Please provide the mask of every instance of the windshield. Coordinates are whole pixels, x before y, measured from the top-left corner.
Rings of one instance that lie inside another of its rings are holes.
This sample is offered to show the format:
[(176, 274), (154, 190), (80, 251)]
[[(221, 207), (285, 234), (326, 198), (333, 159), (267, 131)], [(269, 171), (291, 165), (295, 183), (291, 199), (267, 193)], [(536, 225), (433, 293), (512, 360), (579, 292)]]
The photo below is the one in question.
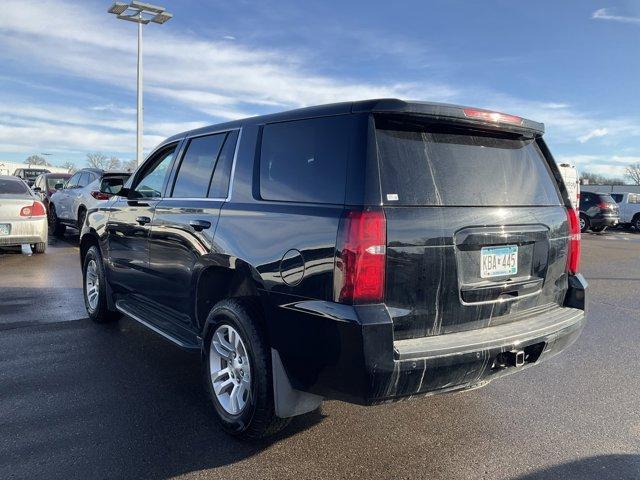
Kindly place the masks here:
[(540, 206), (561, 205), (561, 200), (550, 170), (542, 153), (534, 139), (524, 139), (514, 135), (424, 124), (418, 122), (383, 118), (376, 118), (376, 137), (380, 168), (383, 199), (387, 204), (433, 206)]
[(19, 180), (7, 179), (0, 179), (0, 195), (7, 197), (8, 196), (22, 196), (27, 197), (31, 195), (28, 188), (23, 182)]
[(64, 184), (69, 177), (70, 176), (51, 177), (51, 176), (46, 179), (48, 189), (51, 190), (55, 189), (55, 185), (60, 183)]

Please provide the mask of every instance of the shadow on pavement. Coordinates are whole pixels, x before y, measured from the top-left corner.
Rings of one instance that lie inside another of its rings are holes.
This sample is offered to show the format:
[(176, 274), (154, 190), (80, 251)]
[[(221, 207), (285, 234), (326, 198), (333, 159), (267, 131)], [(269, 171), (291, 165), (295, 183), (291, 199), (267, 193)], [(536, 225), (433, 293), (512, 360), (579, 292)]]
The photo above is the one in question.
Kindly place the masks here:
[(617, 455), (601, 455), (565, 463), (560, 465), (544, 469), (537, 472), (514, 479), (515, 480), (549, 480), (553, 479), (572, 480), (636, 480), (640, 478), (640, 455), (624, 454)]
[(200, 357), (173, 347), (133, 322), (125, 320), (106, 326), (95, 325), (85, 320), (4, 331), (0, 338), (0, 362), (4, 371), (0, 399), (2, 432), (0, 443), (0, 478), (140, 478), (164, 478), (238, 462), (259, 452), (275, 442), (321, 422), (324, 416), (317, 412), (295, 419), (282, 435), (269, 441), (249, 443), (239, 441), (225, 434), (215, 422), (201, 382)]

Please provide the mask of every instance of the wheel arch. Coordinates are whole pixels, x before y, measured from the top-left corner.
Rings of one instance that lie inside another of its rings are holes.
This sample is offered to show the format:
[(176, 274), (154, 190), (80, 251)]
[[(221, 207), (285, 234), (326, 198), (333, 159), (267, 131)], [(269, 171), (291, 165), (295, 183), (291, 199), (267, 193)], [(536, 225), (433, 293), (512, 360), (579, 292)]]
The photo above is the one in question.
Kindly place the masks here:
[(101, 252), (99, 238), (97, 234), (94, 230), (90, 230), (83, 234), (80, 240), (79, 249), (81, 265), (83, 264), (86, 254), (90, 247), (95, 245)]
[(197, 324), (202, 333), (202, 339), (208, 338), (209, 326), (207, 322), (207, 317), (213, 306), (222, 300), (230, 298), (245, 298), (253, 304), (255, 308), (259, 309), (264, 319), (265, 310), (266, 294), (262, 280), (258, 272), (249, 264), (239, 259), (229, 258), (229, 262), (210, 264), (204, 266), (198, 275), (195, 290), (195, 313)]

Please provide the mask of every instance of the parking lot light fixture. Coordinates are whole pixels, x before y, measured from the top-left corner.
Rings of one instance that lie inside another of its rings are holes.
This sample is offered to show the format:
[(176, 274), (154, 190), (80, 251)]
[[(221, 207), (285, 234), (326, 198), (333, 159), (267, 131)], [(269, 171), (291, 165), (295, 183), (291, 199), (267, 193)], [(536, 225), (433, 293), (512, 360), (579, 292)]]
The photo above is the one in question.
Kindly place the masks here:
[(136, 141), (136, 161), (139, 166), (143, 159), (142, 135), (143, 137), (143, 86), (142, 63), (142, 26), (151, 23), (164, 24), (174, 16), (163, 7), (133, 0), (129, 3), (121, 2), (114, 2), (112, 6), (108, 9), (108, 13), (116, 15), (118, 19), (138, 23), (138, 29), (137, 70), (137, 118)]

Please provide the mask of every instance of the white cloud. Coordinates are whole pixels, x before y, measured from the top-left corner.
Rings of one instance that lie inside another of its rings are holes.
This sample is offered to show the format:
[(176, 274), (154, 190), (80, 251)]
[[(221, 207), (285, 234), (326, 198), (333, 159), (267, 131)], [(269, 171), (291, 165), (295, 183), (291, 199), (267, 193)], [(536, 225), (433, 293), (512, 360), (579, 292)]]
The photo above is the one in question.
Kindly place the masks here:
[(609, 132), (607, 128), (597, 128), (577, 138), (580, 143), (585, 143), (594, 138), (598, 138), (601, 137), (606, 136)]
[[(340, 79), (316, 73), (312, 64), (291, 51), (259, 48), (226, 38), (211, 40), (179, 33), (169, 25), (161, 27), (151, 25), (145, 28), (144, 50), (145, 118), (145, 147), (150, 147), (162, 137), (202, 125), (202, 121), (181, 123), (171, 118), (150, 115), (154, 106), (176, 107), (181, 113), (180, 118), (211, 119), (207, 123), (244, 117), (268, 111), (339, 101), (381, 97), (396, 97), (468, 104), (507, 112), (544, 122), (555, 143), (575, 144), (606, 134), (608, 141), (640, 135), (638, 119), (608, 118), (578, 111), (563, 101), (535, 101), (514, 97), (466, 83), (459, 86), (431, 80), (407, 81), (401, 77), (383, 82), (355, 79)], [(96, 81), (109, 88), (106, 99), (84, 109), (72, 108), (51, 94), (48, 105), (35, 105), (0, 97), (0, 126), (4, 128), (4, 145), (28, 146), (36, 142), (46, 149), (50, 140), (57, 147), (75, 150), (133, 151), (135, 126), (134, 108), (123, 106), (120, 93), (131, 97), (135, 89), (135, 27), (127, 22), (121, 22), (99, 9), (82, 8), (79, 2), (57, 0), (3, 0), (3, 14), (0, 19), (0, 61), (9, 60), (16, 65), (44, 70), (62, 79), (54, 86), (59, 90), (65, 88), (63, 80), (73, 77), (87, 83), (89, 90)], [(390, 57), (419, 55), (416, 47), (392, 43), (385, 52)], [(37, 130), (27, 130), (35, 120), (44, 130), (41, 136)], [(606, 10), (597, 12), (599, 19), (610, 15)], [(81, 131), (85, 136), (71, 135), (71, 131)], [(20, 136), (11, 138), (8, 131)], [(386, 43), (376, 35), (378, 43)]]
[(616, 15), (612, 14), (608, 9), (604, 8), (595, 11), (592, 15), (592, 19), (613, 21), (625, 23), (637, 24), (640, 25), (640, 17), (636, 17)]

